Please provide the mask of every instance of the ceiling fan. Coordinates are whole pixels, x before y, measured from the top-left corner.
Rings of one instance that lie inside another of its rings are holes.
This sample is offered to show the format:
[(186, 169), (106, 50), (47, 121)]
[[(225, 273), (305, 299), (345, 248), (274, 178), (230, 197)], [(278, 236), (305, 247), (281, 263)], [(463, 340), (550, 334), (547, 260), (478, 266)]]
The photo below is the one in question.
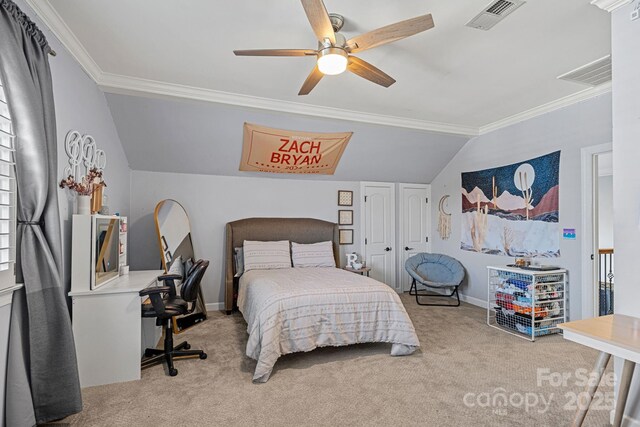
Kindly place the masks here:
[(298, 95), (308, 95), (324, 75), (337, 75), (347, 70), (374, 83), (387, 87), (395, 83), (394, 79), (376, 67), (352, 54), (405, 38), (435, 27), (431, 14), (420, 16), (383, 27), (366, 33), (347, 40), (339, 31), (343, 27), (344, 19), (341, 15), (328, 13), (322, 0), (301, 0), (303, 7), (318, 41), (318, 49), (276, 49), (234, 50), (235, 55), (240, 56), (317, 56), (317, 63), (303, 84)]

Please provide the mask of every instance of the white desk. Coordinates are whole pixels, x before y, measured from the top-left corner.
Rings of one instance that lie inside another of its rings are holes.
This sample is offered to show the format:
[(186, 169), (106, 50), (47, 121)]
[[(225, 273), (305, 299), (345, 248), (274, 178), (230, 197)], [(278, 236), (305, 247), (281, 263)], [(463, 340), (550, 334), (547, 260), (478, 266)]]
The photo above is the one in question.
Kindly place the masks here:
[(640, 362), (640, 319), (628, 316), (614, 315), (605, 316), (566, 323), (558, 325), (564, 332), (564, 338), (595, 349), (601, 352), (595, 367), (597, 382), (587, 387), (587, 393), (589, 397), (586, 407), (578, 409), (572, 426), (581, 426), (588, 410), (589, 405), (596, 391), (607, 364), (612, 355), (625, 359), (615, 410), (614, 427), (619, 427), (622, 421), (631, 382), (636, 364)]
[(72, 325), (76, 349), (81, 387), (85, 387), (140, 379), (140, 362), (145, 347), (155, 347), (160, 336), (160, 328), (155, 326), (155, 319), (141, 319), (141, 299), (139, 291), (155, 283), (158, 276), (165, 272), (161, 270), (150, 271), (132, 271), (93, 291), (80, 291), (68, 293), (72, 300)]

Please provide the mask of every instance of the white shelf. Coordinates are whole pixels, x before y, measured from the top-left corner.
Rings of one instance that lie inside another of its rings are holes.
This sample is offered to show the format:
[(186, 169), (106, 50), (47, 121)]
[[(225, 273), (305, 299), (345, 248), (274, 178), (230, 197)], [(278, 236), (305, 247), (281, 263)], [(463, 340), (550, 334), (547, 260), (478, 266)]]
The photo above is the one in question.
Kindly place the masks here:
[(488, 266), (487, 269), (493, 269), (527, 275), (541, 275), (551, 274), (566, 273), (565, 269), (560, 268), (552, 270), (530, 270), (516, 267), (500, 266)]
[(516, 336), (533, 341), (538, 337), (561, 332), (558, 325), (566, 320), (567, 298), (566, 292), (567, 284), (567, 270), (559, 269), (540, 271), (527, 270), (514, 267), (498, 267), (488, 266), (488, 292), (487, 321), (488, 325)]
[(126, 217), (95, 214), (93, 215), (73, 215), (72, 232), (71, 289), (74, 293), (87, 291), (105, 286), (111, 281), (117, 279), (117, 274), (96, 286), (95, 260), (98, 256), (96, 248), (98, 222), (110, 221), (108, 230), (111, 234), (111, 239), (118, 239), (117, 246), (111, 254), (118, 257), (111, 260), (111, 265), (117, 273), (120, 265), (127, 264), (127, 231), (120, 231), (121, 223), (126, 223)]

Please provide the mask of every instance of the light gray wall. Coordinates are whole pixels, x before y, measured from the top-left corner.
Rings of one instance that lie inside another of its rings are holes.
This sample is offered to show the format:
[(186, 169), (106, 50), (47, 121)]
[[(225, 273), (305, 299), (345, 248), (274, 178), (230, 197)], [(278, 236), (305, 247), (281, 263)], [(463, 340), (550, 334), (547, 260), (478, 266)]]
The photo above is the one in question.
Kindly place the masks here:
[[(460, 290), (466, 295), (483, 301), (487, 301), (487, 265), (499, 266), (514, 262), (512, 258), (460, 250), (461, 216), (461, 173), (509, 164), (546, 154), (558, 150), (562, 150), (560, 169), (560, 208), (559, 227), (581, 229), (581, 147), (611, 142), (611, 95), (603, 95), (473, 139), (457, 154), (432, 183), (433, 214), (433, 251), (450, 255), (460, 260), (467, 270), (467, 283)], [(569, 269), (570, 278), (570, 313), (577, 318), (581, 312), (581, 263), (580, 256), (582, 236), (578, 235), (577, 240), (560, 240), (561, 258), (543, 260), (544, 263), (553, 263)], [(437, 201), (445, 194), (451, 195), (448, 206), (452, 214), (452, 232), (449, 240), (443, 241), (437, 233)]]
[[(76, 62), (52, 36), (47, 34), (49, 40), (58, 54), (55, 58), (50, 58), (53, 79), (56, 110), (58, 141), (58, 178), (63, 179), (63, 170), (68, 163), (64, 145), (66, 134), (71, 130), (77, 130), (83, 134), (90, 134), (95, 138), (98, 147), (106, 152), (107, 164), (103, 175), (108, 188), (105, 188), (111, 213), (119, 212), (123, 216), (128, 216), (130, 203), (130, 171), (127, 159), (123, 150), (104, 95), (92, 80), (84, 73)], [(71, 221), (75, 206), (75, 198), (68, 189), (59, 189), (59, 201), (65, 259), (65, 284), (70, 282), (71, 238)]]
[[(637, 0), (617, 10), (612, 15), (613, 102), (613, 151), (614, 173), (613, 183), (614, 205), (614, 230), (616, 273), (615, 282), (615, 313), (640, 317), (640, 287), (637, 268), (640, 243), (640, 180), (638, 172), (638, 159), (640, 159), (640, 146), (638, 142), (640, 135), (640, 82), (638, 75), (640, 71), (640, 56), (638, 55), (637, 42), (640, 38), (640, 21), (630, 21), (630, 13), (639, 5)], [(635, 385), (627, 403), (629, 407), (626, 413), (632, 417), (640, 424), (640, 373), (636, 368)]]
[(607, 176), (600, 176), (598, 182), (598, 214), (599, 248), (614, 248), (614, 243), (613, 236), (614, 232), (613, 215), (613, 178), (612, 174)]
[[(211, 263), (203, 282), (204, 297), (207, 304), (224, 303), (224, 265), (225, 223), (235, 220), (250, 217), (311, 217), (337, 223), (338, 209), (354, 209), (354, 223), (360, 220), (360, 185), (355, 182), (239, 177), (132, 171), (129, 253), (131, 269), (158, 269), (161, 263), (154, 222), (154, 209), (158, 202), (165, 199), (175, 199), (184, 206), (190, 218), (195, 255), (200, 258), (209, 259)], [(354, 207), (337, 207), (337, 190), (350, 190), (354, 192)], [(360, 252), (359, 226), (343, 226), (354, 229), (354, 245), (341, 246), (341, 253)], [(345, 257), (341, 256), (342, 265)]]
[[(244, 122), (284, 129), (304, 131), (331, 132), (354, 131), (334, 176), (296, 176), (298, 180), (410, 182), (430, 182), (467, 141), (467, 137), (439, 134), (423, 131), (320, 118), (187, 100), (149, 98), (107, 94), (107, 99), (132, 169), (139, 170), (233, 176), (266, 176), (262, 173), (239, 172)], [(270, 174), (272, 178), (289, 179), (292, 175)]]

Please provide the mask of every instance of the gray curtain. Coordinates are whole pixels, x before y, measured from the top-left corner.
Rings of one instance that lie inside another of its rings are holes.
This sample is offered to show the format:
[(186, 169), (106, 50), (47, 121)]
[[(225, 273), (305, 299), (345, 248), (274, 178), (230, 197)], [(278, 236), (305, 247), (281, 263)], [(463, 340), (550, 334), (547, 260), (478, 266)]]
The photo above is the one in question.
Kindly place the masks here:
[(62, 285), (62, 249), (57, 194), (57, 154), (55, 118), (51, 76), (48, 59), (49, 48), (45, 38), (36, 25), (10, 0), (0, 0), (0, 69), (11, 116), (15, 140), (16, 181), (18, 190), (16, 279), (20, 283), (24, 283), (24, 288), (16, 293), (12, 307), (8, 358), (5, 418), (7, 426), (20, 426), (51, 421), (81, 411), (82, 405), (75, 350), (69, 313)]

